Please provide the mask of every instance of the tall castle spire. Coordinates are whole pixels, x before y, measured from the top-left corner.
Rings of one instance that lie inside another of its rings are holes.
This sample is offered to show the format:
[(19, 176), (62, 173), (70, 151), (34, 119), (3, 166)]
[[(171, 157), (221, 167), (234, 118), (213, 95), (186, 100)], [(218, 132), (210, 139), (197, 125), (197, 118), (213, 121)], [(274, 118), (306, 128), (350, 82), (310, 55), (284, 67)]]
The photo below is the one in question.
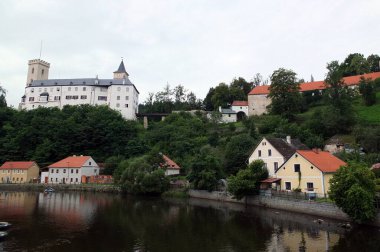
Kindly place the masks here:
[(122, 60), (117, 71), (113, 72), (114, 74), (114, 79), (123, 79), (129, 76), (130, 75), (126, 72), (124, 64), (123, 59)]

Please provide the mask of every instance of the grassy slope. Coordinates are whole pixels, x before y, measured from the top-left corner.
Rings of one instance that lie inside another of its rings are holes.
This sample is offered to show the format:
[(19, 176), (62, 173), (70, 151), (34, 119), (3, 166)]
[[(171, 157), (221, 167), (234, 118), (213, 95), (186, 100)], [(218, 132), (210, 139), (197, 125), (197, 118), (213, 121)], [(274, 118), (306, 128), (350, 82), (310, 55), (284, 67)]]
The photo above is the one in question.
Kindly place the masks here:
[(364, 123), (380, 125), (380, 93), (379, 91), (376, 95), (376, 104), (373, 105), (368, 107), (363, 105), (363, 103), (361, 99), (356, 100), (354, 103), (354, 106), (356, 113), (357, 111), (358, 119)]

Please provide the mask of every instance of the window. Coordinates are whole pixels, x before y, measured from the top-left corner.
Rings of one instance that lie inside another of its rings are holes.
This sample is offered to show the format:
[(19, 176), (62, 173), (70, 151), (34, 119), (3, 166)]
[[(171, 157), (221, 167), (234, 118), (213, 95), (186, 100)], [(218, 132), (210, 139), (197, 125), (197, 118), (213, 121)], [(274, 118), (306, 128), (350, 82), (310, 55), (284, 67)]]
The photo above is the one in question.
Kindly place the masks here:
[(71, 173), (75, 172), (73, 171), (75, 170), (71, 169)]
[(117, 96), (117, 100), (120, 100), (120, 96)]
[(129, 107), (128, 104), (125, 104), (125, 107), (128, 108)]
[(275, 172), (278, 168), (278, 162), (274, 162), (274, 170)]
[(117, 91), (121, 91), (121, 87), (119, 87), (118, 86)]
[(44, 88), (44, 92), (47, 92), (47, 88)]
[(40, 89), (37, 91), (41, 92), (42, 90), (42, 88), (38, 88)]
[(258, 151), (258, 156), (261, 157), (261, 150)]
[(91, 162), (89, 162), (89, 165), (91, 165)]
[(314, 188), (313, 183), (309, 182), (307, 184), (307, 191), (314, 191)]
[(71, 91), (71, 87), (68, 87), (68, 91)]
[(268, 149), (268, 156), (271, 156), (272, 152), (271, 154), (271, 149)]
[(74, 95), (73, 97), (72, 95), (72, 99), (76, 100), (77, 98), (78, 100), (78, 95)]
[(286, 190), (291, 190), (291, 182), (285, 182), (285, 186)]
[(128, 100), (129, 100), (129, 96), (126, 96), (125, 99)]
[(19, 181), (19, 178), (17, 178), (16, 181)]
[(68, 100), (72, 99), (72, 96), (66, 96), (67, 101)]
[(107, 96), (98, 96), (98, 100), (101, 101), (107, 101)]
[(119, 108), (120, 106), (119, 102), (118, 104), (117, 102), (116, 107)]
[(78, 182), (78, 178), (77, 179), (76, 177), (75, 182)]
[(300, 172), (300, 164), (294, 164), (294, 172)]
[(73, 182), (73, 178), (72, 179), (71, 177), (70, 182)]
[(78, 87), (75, 87), (75, 91), (78, 91)]
[(81, 95), (81, 99), (87, 99), (87, 95)]
[(59, 173), (59, 169), (56, 169), (56, 173), (58, 174)]
[(97, 169), (95, 169), (94, 171), (95, 175), (97, 173)]
[(21, 178), (20, 180), (22, 183), (23, 179), (23, 178)]
[(60, 91), (59, 87), (58, 89), (57, 87), (57, 91)]
[(44, 75), (44, 69), (42, 69), (41, 74)]
[(34, 93), (34, 88), (33, 89), (32, 87), (31, 92)]
[(58, 182), (58, 178), (56, 178), (56, 182)]
[(60, 99), (60, 96), (54, 96), (54, 100), (57, 101), (61, 100)]
[(54, 169), (51, 169), (51, 173), (54, 173)]
[(79, 171), (77, 168), (76, 171), (77, 175)]
[(63, 169), (63, 173), (66, 173), (66, 169)]
[(83, 87), (83, 91), (86, 91), (86, 87)]
[(107, 88), (101, 88), (100, 91), (103, 92), (107, 92)]
[(129, 87), (126, 87), (126, 91), (129, 92)]
[(29, 101), (34, 101), (34, 97), (29, 97)]
[(32, 74), (34, 74), (34, 68), (32, 68)]
[(51, 182), (53, 182), (53, 178), (51, 178)]

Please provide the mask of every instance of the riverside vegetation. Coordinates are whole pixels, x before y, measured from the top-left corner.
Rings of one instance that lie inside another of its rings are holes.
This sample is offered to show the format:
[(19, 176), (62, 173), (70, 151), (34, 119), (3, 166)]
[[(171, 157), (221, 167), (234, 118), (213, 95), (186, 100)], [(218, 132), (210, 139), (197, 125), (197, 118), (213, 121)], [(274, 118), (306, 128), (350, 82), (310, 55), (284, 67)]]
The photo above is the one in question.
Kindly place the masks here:
[[(351, 54), (340, 64), (336, 61), (329, 63), (326, 81), (329, 85), (325, 92), (315, 95), (298, 92), (300, 80), (293, 71), (281, 68), (275, 71), (271, 77), (271, 96), (274, 102), (268, 115), (251, 117), (237, 123), (219, 124), (217, 113), (209, 119), (201, 112), (193, 114), (183, 112), (170, 114), (164, 121), (150, 122), (149, 127), (146, 131), (140, 121), (125, 121), (118, 112), (112, 110), (105, 106), (67, 106), (60, 110), (56, 108), (39, 108), (31, 111), (17, 110), (6, 106), (5, 90), (0, 89), (0, 162), (11, 160), (34, 160), (43, 167), (69, 155), (91, 155), (96, 161), (105, 163), (105, 173), (114, 175), (115, 182), (121, 184), (126, 191), (137, 193), (160, 194), (168, 189), (170, 180), (164, 176), (163, 161), (158, 153), (164, 153), (181, 165), (181, 172), (196, 189), (214, 190), (221, 178), (227, 178), (233, 186), (229, 189), (239, 197), (249, 194), (257, 188), (257, 183), (247, 184), (247, 179), (255, 175), (250, 174), (252, 167), (247, 169), (247, 160), (254, 147), (263, 136), (285, 137), (287, 134), (299, 139), (311, 148), (316, 147), (323, 147), (325, 140), (336, 134), (344, 135), (351, 140), (353, 146), (362, 146), (365, 153), (360, 153), (359, 148), (349, 153), (341, 153), (339, 157), (348, 162), (354, 161), (367, 169), (374, 163), (380, 162), (380, 122), (378, 116), (380, 112), (380, 80), (361, 80), (359, 91), (362, 95), (345, 87), (341, 81), (342, 77), (380, 70), (372, 62), (380, 57), (372, 54), (366, 59), (360, 54)], [(245, 99), (252, 86), (266, 82), (258, 73), (251, 83), (241, 78), (234, 79), (229, 85), (222, 83), (215, 88), (211, 88), (204, 101), (197, 99), (194, 94), (180, 85), (172, 89), (168, 86), (156, 94), (150, 94), (148, 99), (141, 107), (141, 111), (150, 112), (170, 112), (178, 109), (216, 109), (220, 106), (225, 106), (236, 99)], [(276, 86), (289, 85), (283, 96), (276, 95)], [(288, 106), (275, 106), (282, 103)], [(370, 198), (375, 194), (369, 192)]]

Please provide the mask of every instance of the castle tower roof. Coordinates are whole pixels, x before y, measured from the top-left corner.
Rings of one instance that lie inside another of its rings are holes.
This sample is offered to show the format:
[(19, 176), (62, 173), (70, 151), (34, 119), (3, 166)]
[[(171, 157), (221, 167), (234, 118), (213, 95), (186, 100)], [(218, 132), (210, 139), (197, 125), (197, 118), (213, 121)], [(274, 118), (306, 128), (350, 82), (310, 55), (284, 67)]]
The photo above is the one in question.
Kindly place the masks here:
[(128, 76), (130, 75), (126, 72), (125, 67), (123, 61), (124, 60), (122, 60), (117, 71), (113, 72), (116, 73), (124, 73)]

